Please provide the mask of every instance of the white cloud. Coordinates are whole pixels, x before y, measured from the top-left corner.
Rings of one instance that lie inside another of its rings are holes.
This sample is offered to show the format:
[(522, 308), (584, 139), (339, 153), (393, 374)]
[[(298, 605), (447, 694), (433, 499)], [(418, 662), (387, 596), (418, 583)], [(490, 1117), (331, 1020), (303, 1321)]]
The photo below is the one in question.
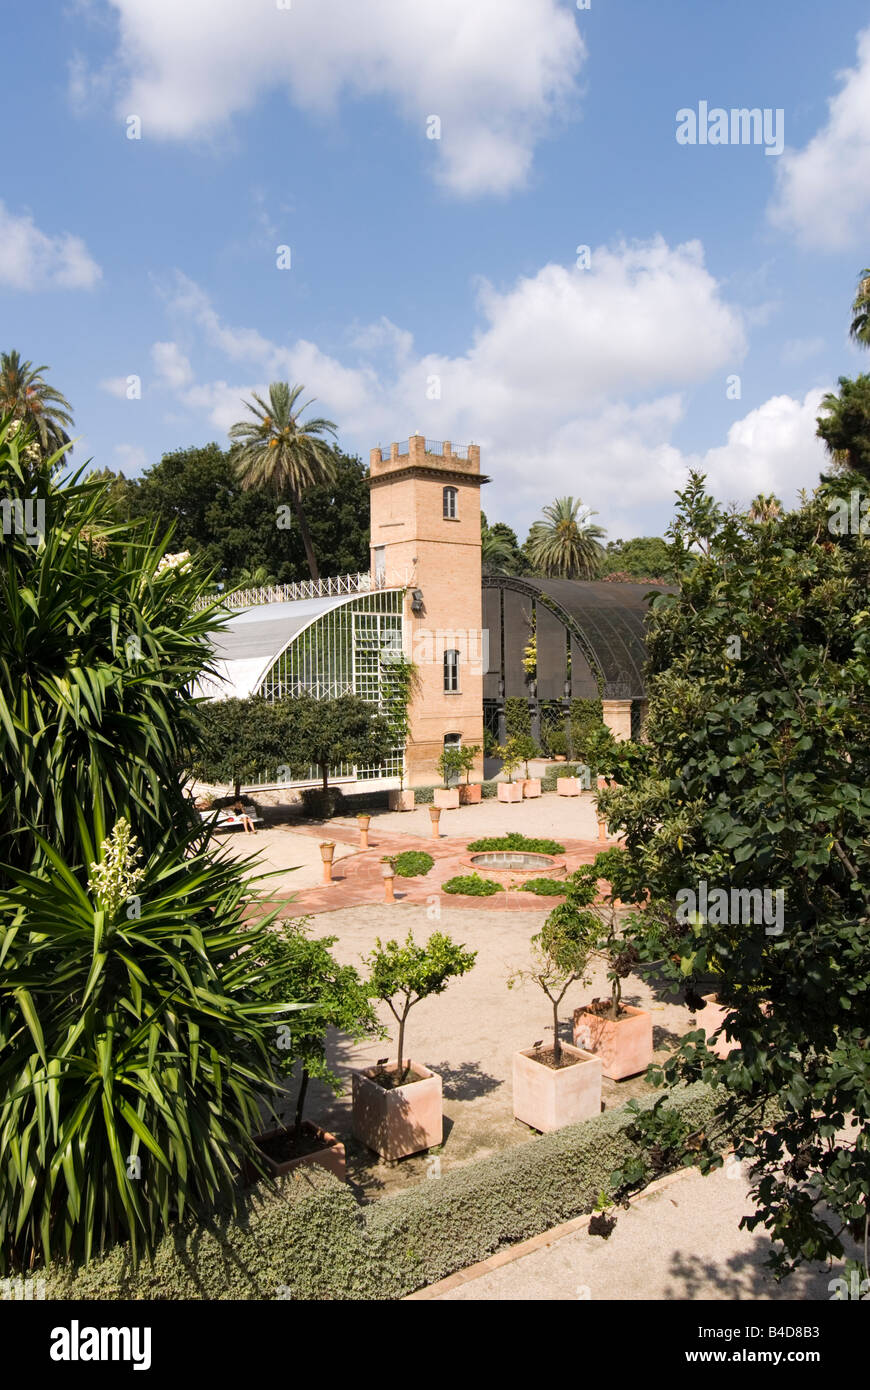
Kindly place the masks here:
[(118, 464), (128, 477), (139, 474), (147, 465), (149, 460), (147, 451), (143, 447), (126, 443), (122, 443), (115, 446), (114, 451)]
[(787, 502), (793, 501), (798, 489), (815, 487), (826, 460), (824, 445), (816, 436), (816, 419), (824, 390), (808, 391), (802, 402), (786, 395), (773, 397), (731, 426), (726, 444), (707, 451), (698, 464), (707, 475), (710, 488), (721, 499), (747, 502), (758, 493), (774, 492)]
[(128, 391), (128, 378), (122, 376), (104, 379), (99, 382), (100, 389), (120, 400), (126, 400)]
[(50, 236), (39, 229), (28, 212), (15, 216), (0, 200), (0, 284), (15, 289), (29, 291), (56, 289), (91, 289), (101, 279), (101, 269), (90, 255), (83, 239), (68, 232)]
[[(282, 88), (300, 109), (320, 116), (335, 113), (341, 98), (386, 98), (419, 135), (422, 157), (434, 153), (438, 178), (457, 195), (504, 194), (526, 181), (537, 142), (556, 118), (570, 107), (586, 52), (572, 9), (557, 0), (441, 0), (431, 4), (412, 0), (293, 0), (290, 8), (238, 0), (110, 0), (119, 17), (119, 48), (108, 69), (118, 64), (127, 74), (118, 112), (142, 117), (144, 138), (214, 138), (230, 117), (251, 108), (269, 91)], [(78, 64), (72, 75), (76, 99), (93, 84)], [(426, 121), (434, 114), (441, 120), (441, 140), (427, 140)]]
[(159, 384), (165, 385), (174, 390), (179, 390), (191, 383), (193, 379), (193, 371), (189, 361), (176, 342), (158, 342), (152, 345), (151, 354)]
[(419, 429), (433, 438), (480, 442), (501, 494), (533, 511), (555, 494), (578, 493), (601, 513), (670, 500), (689, 463), (671, 441), (685, 413), (685, 393), (698, 382), (731, 371), (747, 347), (740, 311), (725, 302), (697, 241), (673, 248), (660, 239), (595, 249), (589, 271), (550, 265), (500, 291), (483, 282), (479, 287), (480, 325), (466, 354), (452, 357), (417, 351), (412, 335), (384, 318), (371, 325), (354, 325), (347, 338), (356, 364), (348, 365), (306, 340), (278, 346), (254, 331), (225, 324), (202, 288), (180, 274), (164, 293), (169, 312), (179, 323), (186, 342), (192, 334), (242, 369), (240, 383), (221, 379), (179, 386), (175, 399), (223, 431), (244, 415), (243, 399), (276, 378), (305, 383), (307, 394), (317, 398), (316, 410), (338, 421), (342, 442), (361, 448)]
[(839, 75), (841, 89), (828, 103), (828, 120), (801, 151), (787, 149), (778, 161), (776, 194), (768, 213), (775, 224), (793, 234), (807, 247), (836, 251), (866, 242), (867, 217), (870, 212), (870, 27), (858, 35), (857, 66)]

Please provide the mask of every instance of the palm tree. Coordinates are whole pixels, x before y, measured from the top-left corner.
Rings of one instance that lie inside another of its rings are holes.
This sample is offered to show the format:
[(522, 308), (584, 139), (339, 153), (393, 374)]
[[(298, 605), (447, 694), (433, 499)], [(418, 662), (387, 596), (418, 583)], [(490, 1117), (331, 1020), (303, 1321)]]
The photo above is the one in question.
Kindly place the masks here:
[(759, 493), (752, 501), (749, 508), (748, 516), (751, 521), (762, 523), (773, 520), (782, 513), (782, 501), (773, 494), (763, 494)]
[(569, 578), (590, 578), (598, 573), (604, 554), (600, 541), (606, 533), (603, 528), (590, 522), (590, 517), (598, 514), (582, 504), (581, 498), (566, 497), (557, 499), (543, 510), (543, 518), (533, 524), (525, 546), (531, 563), (538, 572), (546, 576)]
[(870, 347), (870, 268), (865, 268), (860, 273), (857, 293), (852, 305), (853, 318), (850, 328), (850, 338), (866, 347)]
[(44, 457), (48, 456), (70, 442), (65, 427), (73, 427), (70, 403), (60, 392), (46, 383), (42, 374), (50, 369), (44, 365), (34, 367), (30, 361), (22, 361), (19, 352), (13, 350), (8, 353), (0, 353), (0, 417), (10, 415), (35, 431)]
[(817, 435), (822, 438), (838, 472), (856, 471), (870, 478), (870, 373), (853, 378), (839, 377), (839, 392), (826, 394), (821, 403), (822, 414), (817, 418)]
[(335, 459), (331, 447), (322, 436), (336, 433), (336, 424), (321, 417), (302, 421), (300, 416), (314, 401), (297, 404), (305, 388), (301, 384), (291, 388), (285, 381), (270, 384), (268, 405), (256, 392), (246, 406), (255, 418), (235, 423), (228, 432), (233, 441), (237, 470), (243, 488), (269, 490), (278, 498), (289, 495), (299, 524), (311, 578), (316, 581), (319, 576), (314, 552), (302, 505), (302, 496), (308, 488), (333, 481), (335, 473)]
[(481, 551), (482, 573), (490, 575), (511, 575), (514, 571), (514, 556), (509, 542), (506, 537), (484, 525), (481, 534)]

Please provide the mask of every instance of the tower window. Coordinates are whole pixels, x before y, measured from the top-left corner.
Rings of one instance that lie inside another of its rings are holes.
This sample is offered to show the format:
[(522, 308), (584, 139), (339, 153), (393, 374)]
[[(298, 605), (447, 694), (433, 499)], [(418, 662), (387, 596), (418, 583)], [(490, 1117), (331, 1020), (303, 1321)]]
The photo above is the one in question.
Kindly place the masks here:
[(385, 546), (378, 546), (374, 548), (375, 566), (375, 575), (376, 583), (382, 584), (385, 580), (386, 569), (385, 550)]
[(443, 515), (445, 519), (457, 519), (458, 515), (458, 491), (456, 487), (448, 486), (443, 489)]
[(460, 654), (457, 649), (445, 650), (443, 661), (444, 681), (444, 693), (459, 693), (459, 660)]

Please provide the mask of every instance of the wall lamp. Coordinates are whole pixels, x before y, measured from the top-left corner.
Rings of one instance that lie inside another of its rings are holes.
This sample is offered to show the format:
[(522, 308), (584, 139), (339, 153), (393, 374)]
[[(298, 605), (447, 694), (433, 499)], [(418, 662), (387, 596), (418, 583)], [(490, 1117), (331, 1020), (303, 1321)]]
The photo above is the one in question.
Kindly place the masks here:
[(412, 594), (411, 610), (417, 616), (422, 613), (424, 609), (423, 592), (419, 589), (413, 589)]

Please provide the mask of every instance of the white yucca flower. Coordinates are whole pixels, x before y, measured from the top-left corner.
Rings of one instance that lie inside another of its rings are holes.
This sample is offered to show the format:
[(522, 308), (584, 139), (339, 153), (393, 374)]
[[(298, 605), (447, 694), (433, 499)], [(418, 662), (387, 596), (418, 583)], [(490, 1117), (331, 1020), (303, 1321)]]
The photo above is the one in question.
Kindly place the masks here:
[(111, 833), (101, 844), (101, 857), (99, 861), (90, 865), (89, 889), (109, 918), (114, 918), (122, 905), (135, 895), (135, 889), (145, 876), (145, 870), (137, 866), (141, 851), (126, 819), (121, 818), (115, 825)]

